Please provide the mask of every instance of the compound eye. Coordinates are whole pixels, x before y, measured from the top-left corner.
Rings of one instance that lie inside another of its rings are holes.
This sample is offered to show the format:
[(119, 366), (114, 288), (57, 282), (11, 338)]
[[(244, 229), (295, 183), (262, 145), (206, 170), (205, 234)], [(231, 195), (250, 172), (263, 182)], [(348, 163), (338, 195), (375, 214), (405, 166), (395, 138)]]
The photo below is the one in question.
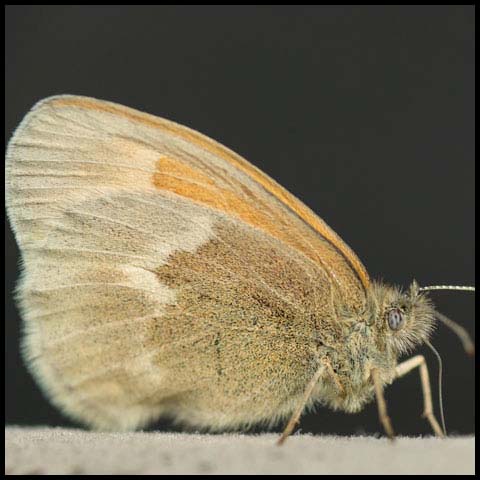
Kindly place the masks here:
[(387, 315), (388, 324), (391, 329), (395, 331), (401, 329), (404, 324), (405, 321), (404, 314), (400, 309), (396, 308), (390, 310)]

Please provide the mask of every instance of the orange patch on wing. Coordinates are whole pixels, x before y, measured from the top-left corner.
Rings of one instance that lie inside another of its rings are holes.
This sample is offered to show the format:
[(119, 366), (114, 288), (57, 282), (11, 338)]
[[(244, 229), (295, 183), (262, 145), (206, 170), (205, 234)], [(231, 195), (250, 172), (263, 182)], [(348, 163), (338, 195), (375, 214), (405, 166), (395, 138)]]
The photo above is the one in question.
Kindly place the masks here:
[[(325, 222), (319, 218), (308, 208), (286, 190), (260, 170), (229, 149), (215, 141), (193, 130), (170, 121), (126, 107), (92, 99), (84, 98), (67, 98), (52, 99), (52, 105), (69, 106), (75, 106), (81, 108), (106, 112), (121, 116), (149, 126), (160, 129), (187, 140), (205, 150), (220, 157), (246, 174), (258, 183), (294, 212), (317, 232), (335, 246), (343, 255), (354, 269), (364, 287), (368, 288), (370, 284), (369, 276), (364, 266), (355, 254)], [(237, 207), (242, 210), (242, 205), (238, 203)], [(254, 217), (260, 219), (258, 212)]]
[[(274, 217), (275, 213), (269, 210), (267, 215), (267, 207), (260, 200), (253, 197), (246, 198), (230, 190), (220, 187), (209, 177), (198, 170), (186, 165), (179, 160), (166, 157), (161, 157), (156, 164), (156, 171), (153, 177), (153, 182), (156, 187), (162, 190), (167, 190), (189, 199), (225, 213), (229, 216), (237, 217), (250, 225), (261, 229), (269, 233), (274, 237), (282, 240), (289, 244), (295, 243), (296, 247), (312, 258), (311, 254), (303, 245), (298, 243), (291, 235), (287, 236), (279, 227), (282, 220)], [(259, 209), (260, 204), (263, 208)]]

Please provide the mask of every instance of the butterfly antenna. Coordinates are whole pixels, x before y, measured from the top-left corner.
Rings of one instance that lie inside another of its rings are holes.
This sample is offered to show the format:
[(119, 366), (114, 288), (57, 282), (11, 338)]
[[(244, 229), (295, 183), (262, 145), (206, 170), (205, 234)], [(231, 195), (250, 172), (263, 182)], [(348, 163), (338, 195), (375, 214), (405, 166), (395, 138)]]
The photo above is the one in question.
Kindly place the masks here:
[(467, 286), (447, 285), (435, 285), (431, 286), (420, 287), (419, 290), (420, 291), (443, 290), (448, 290), (467, 291), (471, 291), (475, 292), (475, 287), (473, 286)]
[(447, 435), (444, 414), (443, 403), (442, 380), (442, 373), (443, 369), (441, 356), (438, 352), (428, 340), (425, 340), (426, 345), (431, 349), (437, 358), (439, 366), (438, 375), (438, 387), (439, 403), (441, 418), (443, 432), (446, 437)]
[(474, 343), (466, 329), (446, 316), (439, 312), (435, 310), (435, 317), (441, 322), (453, 331), (459, 338), (462, 343), (465, 350), (468, 355), (473, 356), (475, 353), (475, 347)]

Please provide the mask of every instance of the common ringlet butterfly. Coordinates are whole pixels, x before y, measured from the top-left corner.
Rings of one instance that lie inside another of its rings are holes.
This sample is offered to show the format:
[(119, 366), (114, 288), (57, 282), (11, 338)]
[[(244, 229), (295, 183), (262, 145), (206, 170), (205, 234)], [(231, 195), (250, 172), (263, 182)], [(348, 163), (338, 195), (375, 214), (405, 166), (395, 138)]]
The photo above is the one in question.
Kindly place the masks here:
[[(421, 375), (425, 415), (437, 436), (444, 433), (433, 413), (428, 370), (423, 356), (418, 355), (398, 364), (399, 356), (428, 340), (436, 318), (449, 322), (436, 311), (428, 297), (415, 282), (405, 291), (372, 281), (355, 253), (311, 210), (264, 173), (224, 146), (193, 130), (170, 121), (109, 102), (84, 97), (63, 95), (38, 102), (19, 125), (8, 146), (6, 162), (6, 200), (8, 215), (22, 253), (24, 270), (17, 293), (25, 325), (24, 357), (32, 373), (53, 403), (67, 414), (97, 429), (124, 430), (139, 428), (160, 417), (167, 416), (182, 424), (212, 430), (239, 428), (258, 423), (271, 424), (290, 417), (280, 443), (292, 431), (303, 410), (317, 402), (348, 412), (356, 412), (376, 396), (381, 420), (389, 437), (393, 436), (382, 388), (417, 367)], [(473, 348), (465, 332), (457, 326), (468, 350)]]

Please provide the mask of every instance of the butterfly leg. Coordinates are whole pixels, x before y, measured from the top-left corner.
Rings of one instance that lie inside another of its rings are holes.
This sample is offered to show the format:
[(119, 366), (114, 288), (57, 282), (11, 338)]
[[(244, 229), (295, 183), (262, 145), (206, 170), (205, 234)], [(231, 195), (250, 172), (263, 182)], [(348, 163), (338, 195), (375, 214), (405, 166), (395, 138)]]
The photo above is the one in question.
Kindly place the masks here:
[(323, 365), (317, 370), (314, 376), (306, 387), (302, 400), (292, 415), (288, 423), (281, 436), (277, 442), (277, 445), (281, 445), (285, 442), (286, 438), (290, 435), (295, 427), (299, 421), (301, 415), (305, 406), (308, 401), (315, 386), (322, 375), (326, 366), (329, 373), (332, 374), (334, 379), (342, 392), (343, 389), (336, 376), (331, 365), (327, 359), (323, 359), (322, 362)]
[(392, 440), (396, 437), (392, 427), (390, 419), (388, 415), (386, 403), (383, 393), (383, 389), (378, 373), (377, 369), (372, 369), (371, 374), (375, 390), (376, 397), (380, 422), (381, 422), (388, 437)]
[(444, 437), (445, 435), (437, 421), (433, 413), (433, 408), (429, 375), (425, 359), (422, 355), (417, 355), (397, 365), (396, 370), (396, 377), (400, 378), (414, 369), (418, 367), (419, 369), (424, 401), (424, 411), (422, 416), (427, 418), (435, 434), (440, 437)]

